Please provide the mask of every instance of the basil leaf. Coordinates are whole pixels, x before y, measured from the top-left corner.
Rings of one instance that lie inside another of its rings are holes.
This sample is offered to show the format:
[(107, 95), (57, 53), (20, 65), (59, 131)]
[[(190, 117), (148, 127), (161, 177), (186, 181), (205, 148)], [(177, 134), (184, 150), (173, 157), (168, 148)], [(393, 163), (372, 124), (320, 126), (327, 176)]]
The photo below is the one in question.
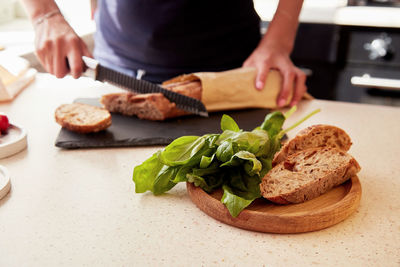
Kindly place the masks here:
[[(199, 151), (203, 149), (206, 143), (206, 137), (188, 136), (184, 136), (175, 140), (171, 143), (161, 152), (160, 157), (160, 161), (166, 165), (171, 166), (175, 166), (188, 164), (192, 159), (197, 160), (195, 157)], [(200, 160), (201, 156), (197, 158)], [(209, 147), (205, 147), (206, 150)]]
[(253, 153), (246, 151), (239, 151), (232, 156), (230, 160), (219, 166), (221, 167), (232, 166), (236, 166), (243, 165), (245, 170), (248, 175), (254, 175), (259, 174), (262, 168), (262, 164), (256, 157)]
[(158, 160), (158, 156), (159, 152), (153, 154), (150, 158), (134, 168), (133, 176), (133, 180), (135, 184), (135, 193), (143, 193), (147, 191), (153, 191), (153, 185), (156, 178), (158, 174), (164, 165)]
[(262, 164), (262, 168), (259, 174), (260, 177), (264, 177), (268, 172), (269, 171), (272, 169), (272, 159), (270, 158), (265, 158), (261, 157), (260, 159), (259, 157), (259, 160)]
[(209, 193), (211, 193), (215, 188), (220, 187), (223, 181), (223, 179), (221, 179), (221, 175), (211, 175), (203, 177), (198, 175), (192, 174), (187, 174), (188, 180), (188, 182), (194, 183), (194, 185), (199, 187), (203, 189), (205, 191)]
[(227, 180), (222, 187), (224, 192), (221, 202), (227, 207), (231, 215), (235, 217), (245, 208), (253, 202), (253, 201), (261, 196), (259, 185), (261, 181), (257, 175), (253, 176), (246, 175), (244, 172), (236, 171), (237, 175), (229, 176), (234, 179)]
[(220, 134), (215, 144), (218, 146), (219, 146), (224, 142), (230, 139), (231, 140), (232, 140), (238, 137), (242, 132), (243, 131), (235, 132), (230, 130), (226, 130), (221, 134)]
[(245, 191), (247, 190), (247, 186), (243, 178), (241, 170), (238, 168), (231, 168), (229, 172), (229, 181), (226, 182), (230, 187), (240, 191)]
[(168, 191), (176, 185), (173, 181), (177, 173), (178, 173), (179, 167), (177, 167), (163, 166), (159, 173), (154, 181), (152, 193), (153, 191), (154, 195), (159, 195), (167, 191)]
[(203, 176), (217, 173), (221, 171), (221, 169), (219, 169), (218, 163), (214, 163), (208, 168), (203, 169), (201, 168), (193, 168), (192, 172), (194, 175)]
[(235, 144), (230, 140), (226, 140), (218, 147), (216, 151), (216, 155), (217, 159), (223, 162), (229, 161), (231, 157), (235, 154)]
[(265, 149), (265, 145), (268, 145), (269, 140), (268, 133), (262, 130), (253, 130), (252, 132), (242, 131), (238, 132), (234, 132), (227, 130), (222, 133), (219, 137), (216, 143), (217, 145), (221, 146), (224, 142), (228, 141), (236, 144), (236, 148), (235, 152), (242, 150), (246, 150), (254, 154), (259, 154), (260, 150)]
[(285, 120), (285, 117), (283, 113), (279, 111), (275, 111), (275, 112), (270, 113), (265, 117), (264, 121), (261, 125), (260, 128), (263, 130), (267, 131), (269, 136), (271, 139), (275, 136), (281, 131), (283, 124)]
[(262, 170), (262, 164), (254, 155), (250, 153), (250, 154), (254, 156), (254, 159), (253, 157), (247, 158), (245, 163), (244, 166), (245, 173), (251, 176), (255, 175), (259, 175), (261, 170)]
[(263, 151), (269, 149), (269, 140), (268, 133), (262, 130), (253, 130), (252, 132), (248, 132), (248, 134), (244, 135), (238, 137), (238, 140), (234, 140), (239, 143), (239, 147), (242, 148), (246, 148), (240, 150), (246, 150), (256, 155), (257, 156), (264, 153)]
[(175, 177), (172, 182), (177, 183), (182, 182), (186, 182), (188, 181), (187, 176), (187, 174), (192, 172), (193, 166), (182, 166), (178, 171)]
[(256, 175), (252, 176), (246, 174), (246, 173), (242, 173), (242, 178), (244, 182), (246, 185), (247, 190), (245, 191), (241, 191), (235, 192), (241, 197), (243, 197), (247, 199), (255, 199), (261, 197), (261, 194), (259, 185), (261, 181), (261, 180), (260, 176)]
[(209, 148), (215, 148), (217, 147), (216, 142), (218, 139), (220, 135), (218, 134), (211, 134), (203, 136), (205, 138), (206, 142), (207, 143)]
[(224, 114), (221, 119), (221, 127), (222, 131), (229, 130), (235, 132), (239, 132), (240, 130), (239, 126), (237, 124), (234, 120), (233, 118), (228, 115)]
[(207, 156), (202, 156), (200, 162), (199, 167), (201, 168), (205, 168), (209, 167), (209, 166), (213, 161), (216, 155), (216, 153), (213, 153), (215, 154), (211, 154), (213, 155), (209, 157)]
[(233, 193), (230, 187), (224, 184), (222, 187), (224, 193), (221, 199), (221, 201), (227, 208), (232, 217), (237, 217), (243, 209), (245, 209), (247, 206), (251, 204), (254, 199), (246, 199), (239, 196)]

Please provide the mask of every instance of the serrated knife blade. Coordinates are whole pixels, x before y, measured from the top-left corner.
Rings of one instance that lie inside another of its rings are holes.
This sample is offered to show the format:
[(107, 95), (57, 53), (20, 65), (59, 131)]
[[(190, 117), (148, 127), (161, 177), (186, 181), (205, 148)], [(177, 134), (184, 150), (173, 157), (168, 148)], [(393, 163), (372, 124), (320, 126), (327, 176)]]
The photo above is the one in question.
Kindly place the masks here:
[(169, 100), (175, 103), (178, 108), (191, 113), (199, 115), (204, 117), (208, 117), (208, 113), (203, 103), (197, 99), (190, 97), (165, 89), (158, 85), (144, 80), (139, 80), (101, 65), (95, 60), (91, 58), (83, 56), (82, 59), (86, 65), (87, 69), (84, 75), (102, 82), (107, 82), (135, 93), (145, 94), (148, 93), (161, 93)]

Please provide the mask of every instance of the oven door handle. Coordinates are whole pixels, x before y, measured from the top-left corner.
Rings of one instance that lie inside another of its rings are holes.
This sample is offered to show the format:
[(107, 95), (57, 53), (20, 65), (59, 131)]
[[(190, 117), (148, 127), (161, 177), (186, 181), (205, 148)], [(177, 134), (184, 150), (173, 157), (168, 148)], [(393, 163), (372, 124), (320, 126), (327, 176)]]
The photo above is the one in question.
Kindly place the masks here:
[(351, 79), (351, 84), (355, 86), (362, 87), (366, 87), (380, 89), (400, 90), (400, 79), (394, 79), (382, 78), (372, 77), (368, 74), (364, 74), (363, 76), (353, 76)]

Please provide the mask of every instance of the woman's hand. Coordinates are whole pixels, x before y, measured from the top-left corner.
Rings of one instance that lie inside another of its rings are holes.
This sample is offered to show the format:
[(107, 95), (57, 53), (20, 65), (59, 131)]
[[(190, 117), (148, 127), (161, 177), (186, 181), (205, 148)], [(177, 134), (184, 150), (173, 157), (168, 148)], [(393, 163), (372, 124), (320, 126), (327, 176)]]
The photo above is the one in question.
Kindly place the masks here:
[(258, 46), (244, 63), (243, 67), (255, 67), (257, 71), (255, 86), (259, 90), (263, 89), (266, 79), (270, 69), (275, 69), (279, 70), (282, 76), (283, 80), (282, 88), (277, 99), (277, 106), (282, 107), (286, 104), (291, 92), (293, 95), (290, 104), (292, 106), (298, 103), (306, 91), (306, 76), (301, 70), (294, 66), (290, 59), (290, 55), (293, 47), (298, 25), (298, 19), (302, 6), (303, 0), (280, 0), (273, 18), (269, 24), (266, 33), (260, 42)]
[(65, 20), (61, 13), (58, 13), (44, 20), (39, 24), (35, 25), (35, 41), (36, 53), (40, 62), (49, 73), (54, 74), (57, 78), (61, 78), (70, 73), (75, 78), (79, 78), (84, 70), (84, 64), (82, 60), (82, 56), (92, 57), (92, 56), (82, 39), (79, 37)]
[(283, 80), (282, 88), (277, 100), (277, 105), (281, 107), (285, 106), (292, 92), (292, 98), (290, 104), (290, 106), (296, 105), (300, 100), (307, 89), (305, 84), (306, 78), (305, 73), (295, 66), (290, 59), (290, 52), (279, 44), (276, 44), (265, 42), (265, 44), (257, 48), (244, 63), (242, 67), (254, 67), (257, 69), (257, 73), (255, 83), (255, 87), (259, 90), (263, 90), (267, 76), (270, 70), (273, 69), (279, 70), (282, 76)]

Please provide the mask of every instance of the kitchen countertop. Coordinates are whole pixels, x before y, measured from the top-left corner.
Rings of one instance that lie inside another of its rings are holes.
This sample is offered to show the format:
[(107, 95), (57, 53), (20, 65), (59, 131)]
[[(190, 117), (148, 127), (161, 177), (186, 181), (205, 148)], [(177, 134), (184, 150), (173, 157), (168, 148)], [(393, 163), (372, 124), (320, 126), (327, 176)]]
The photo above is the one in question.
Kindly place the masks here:
[[(363, 167), (359, 175), (363, 191), (360, 208), (346, 220), (332, 227), (320, 231), (301, 234), (272, 234), (253, 232), (232, 227), (215, 220), (201, 212), (189, 199), (184, 184), (180, 184), (167, 194), (156, 197), (151, 194), (135, 194), (131, 177), (133, 168), (161, 147), (64, 150), (55, 147), (54, 142), (60, 128), (54, 121), (53, 114), (58, 105), (71, 102), (78, 97), (97, 97), (107, 92), (120, 90), (83, 78), (76, 80), (66, 78), (59, 80), (46, 74), (40, 74), (32, 85), (24, 90), (12, 103), (0, 104), (0, 110), (8, 115), (11, 121), (25, 127), (28, 133), (28, 148), (18, 154), (0, 160), (0, 164), (6, 167), (10, 173), (12, 188), (10, 193), (0, 201), (0, 266), (127, 266), (191, 266), (263, 266), (313, 265), (330, 266), (400, 266), (400, 139), (400, 108), (316, 100), (301, 102), (297, 113), (290, 118), (288, 124), (316, 108), (321, 108), (321, 112), (302, 124), (300, 128), (317, 123), (333, 124), (345, 129), (354, 140), (350, 152)], [(289, 137), (293, 136), (299, 129), (289, 132)]]

